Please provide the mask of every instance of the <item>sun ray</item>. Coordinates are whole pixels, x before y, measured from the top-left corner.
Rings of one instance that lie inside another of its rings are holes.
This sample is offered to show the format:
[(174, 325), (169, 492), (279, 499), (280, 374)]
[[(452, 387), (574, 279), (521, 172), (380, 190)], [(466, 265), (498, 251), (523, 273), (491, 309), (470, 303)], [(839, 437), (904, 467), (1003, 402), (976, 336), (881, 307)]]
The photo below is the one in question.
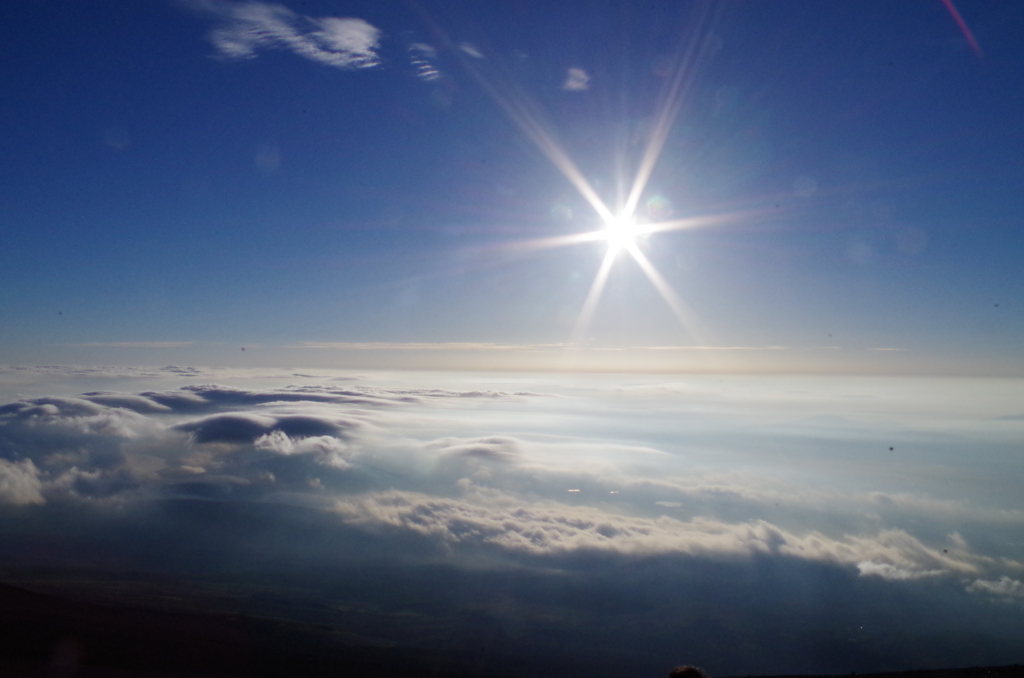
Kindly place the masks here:
[(498, 79), (487, 77), (479, 66), (461, 50), (455, 47), (450, 37), (420, 6), (415, 5), (417, 12), (444, 44), (452, 48), (465, 70), (520, 129), (570, 182), (591, 206), (602, 220), (606, 222), (614, 218), (608, 207), (547, 129), (536, 106), (525, 93), (510, 85), (505, 86), (506, 93), (496, 84)]
[(727, 223), (740, 220), (750, 214), (742, 212), (732, 212), (719, 214), (707, 215), (655, 222), (641, 223), (636, 226), (638, 236), (678, 230), (690, 230), (717, 226)]
[(578, 347), (585, 341), (594, 313), (599, 302), (613, 265), (618, 253), (609, 248), (604, 257), (576, 321), (570, 344)]
[[(709, 216), (642, 224), (635, 223), (633, 216), (689, 90), (699, 61), (707, 53), (711, 34), (707, 29), (710, 4), (704, 4), (694, 32), (695, 38), (680, 52), (667, 87), (663, 95), (636, 174), (623, 205), (625, 153), (621, 153), (616, 170), (618, 192), (616, 213), (612, 211), (549, 131), (536, 105), (525, 93), (510, 85), (500, 86), (498, 78), (488, 77), (478, 65), (456, 50), (465, 69), (506, 115), (564, 176), (591, 206), (604, 224), (604, 228), (590, 232), (534, 239), (501, 245), (501, 249), (529, 251), (606, 240), (608, 247), (575, 323), (571, 344), (578, 346), (584, 341), (615, 262), (622, 251), (628, 251), (690, 335), (695, 339), (698, 333), (694, 315), (637, 245), (636, 238), (651, 233), (696, 228), (722, 222), (726, 216)], [(430, 25), (451, 45), (447, 36), (431, 20)]]
[(634, 243), (630, 243), (626, 249), (637, 263), (681, 323), (692, 339), (700, 340), (704, 334), (700, 329), (693, 313), (641, 250)]
[[(609, 229), (621, 219), (614, 219), (604, 227), (596, 230), (563, 235), (511, 241), (480, 248), (487, 250), (494, 249), (509, 252), (525, 252), (576, 245), (585, 243), (610, 240)], [(664, 221), (640, 223), (632, 222), (629, 227), (632, 236), (637, 237), (664, 232), (680, 230), (690, 230), (717, 226), (739, 220), (752, 214), (756, 217), (757, 213), (735, 212), (722, 214), (706, 215)]]
[(564, 235), (530, 239), (507, 242), (496, 245), (495, 249), (512, 252), (523, 251), (531, 251), (568, 246), (603, 240), (605, 236), (603, 230), (597, 230)]
[(615, 217), (575, 164), (553, 137), (541, 121), (541, 117), (528, 97), (520, 92), (514, 92), (511, 87), (507, 88), (509, 92), (505, 94), (473, 64), (464, 60), (466, 68), (478, 83), (518, 127), (570, 182), (603, 220), (608, 221)]
[(697, 22), (696, 39), (689, 42), (685, 50), (677, 57), (675, 67), (659, 108), (642, 158), (626, 202), (621, 213), (629, 218), (633, 215), (654, 168), (660, 156), (672, 127), (683, 104), (686, 93), (692, 84), (697, 61), (707, 50), (710, 32), (701, 30), (708, 18), (708, 5), (705, 4), (701, 17)]

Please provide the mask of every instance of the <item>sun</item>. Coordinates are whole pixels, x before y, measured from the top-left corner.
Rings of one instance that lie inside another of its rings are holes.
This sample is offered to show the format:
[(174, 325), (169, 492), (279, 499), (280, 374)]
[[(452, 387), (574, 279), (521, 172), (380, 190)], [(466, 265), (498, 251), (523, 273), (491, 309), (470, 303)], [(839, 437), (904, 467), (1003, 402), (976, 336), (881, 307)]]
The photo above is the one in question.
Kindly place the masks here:
[(617, 200), (609, 206), (555, 137), (538, 113), (538, 107), (518, 89), (493, 82), (472, 61), (463, 61), (477, 80), (506, 114), (562, 174), (596, 214), (595, 229), (507, 243), (501, 247), (514, 250), (531, 250), (607, 241), (607, 246), (576, 321), (571, 344), (580, 346), (586, 339), (590, 324), (612, 271), (624, 253), (635, 262), (692, 337), (697, 335), (696, 323), (690, 310), (645, 253), (647, 237), (656, 233), (716, 225), (738, 218), (740, 214), (713, 214), (671, 219), (672, 209), (659, 203), (668, 201), (655, 195), (641, 206), (648, 183), (683, 104), (683, 97), (689, 86), (694, 66), (690, 51), (680, 52), (667, 83), (660, 109), (656, 111), (648, 133), (646, 146), (638, 159), (635, 175), (630, 183), (627, 178), (627, 157), (621, 157), (615, 171), (621, 180)]
[(607, 221), (602, 236), (608, 243), (610, 252), (616, 252), (626, 249), (633, 249), (637, 238), (641, 234), (641, 230), (633, 218), (625, 215), (618, 215)]

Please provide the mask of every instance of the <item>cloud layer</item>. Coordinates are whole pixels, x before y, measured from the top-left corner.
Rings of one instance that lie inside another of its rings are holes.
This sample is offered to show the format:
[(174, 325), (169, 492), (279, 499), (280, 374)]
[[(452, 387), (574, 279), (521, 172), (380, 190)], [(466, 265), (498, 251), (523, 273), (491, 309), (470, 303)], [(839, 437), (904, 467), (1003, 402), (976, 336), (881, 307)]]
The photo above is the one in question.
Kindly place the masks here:
[[(115, 560), (127, 569), (249, 567), (258, 553), (259, 567), (338, 567), (384, 560), (409, 572), (443, 563), (463, 571), (530, 572), (532, 577), (568, 576), (578, 583), (617, 572), (647, 592), (659, 583), (642, 574), (650, 562), (703, 572), (772, 562), (787, 571), (809, 567), (840, 573), (845, 588), (860, 580), (948, 603), (953, 626), (991, 602), (1009, 606), (1009, 628), (1024, 627), (1024, 557), (1019, 546), (1024, 529), (1024, 508), (990, 496), (988, 505), (967, 493), (970, 473), (959, 475), (963, 494), (951, 498), (940, 481), (891, 483), (906, 468), (925, 478), (953, 462), (939, 433), (899, 429), (892, 420), (865, 424), (844, 394), (824, 390), (798, 397), (756, 389), (711, 391), (696, 383), (623, 384), (582, 378), (575, 385), (519, 378), (410, 379), (338, 383), (324, 374), (292, 385), (201, 384), (133, 392), (101, 391), (23, 399), (0, 407), (0, 529), (6, 536), (0, 557), (10, 564), (32, 565), (38, 543), (64, 544), (66, 563)], [(928, 439), (929, 454), (895, 459), (889, 448), (909, 448)], [(823, 417), (830, 401), (847, 408), (848, 419)], [(190, 370), (176, 367), (166, 378), (179, 379)], [(973, 468), (987, 449), (976, 443)], [(990, 487), (992, 475), (977, 479)]]
[[(460, 435), (478, 427), (473, 418), (539, 417), (556, 402), (570, 413), (581, 401), (532, 391), (313, 385), (253, 389), (197, 384), (175, 390), (134, 393), (90, 392), (79, 396), (35, 398), (0, 406), (0, 496), (9, 504), (34, 504), (68, 495), (83, 497), (152, 496), (194, 485), (260, 486), (251, 497), (283, 491), (304, 493), (323, 501), (349, 525), (428, 535), (446, 547), (489, 545), (516, 554), (549, 555), (588, 550), (638, 555), (667, 554), (731, 557), (776, 554), (854, 566), (864, 575), (903, 579), (938, 575), (994, 575), (997, 563), (1023, 570), (1015, 554), (981, 555), (941, 524), (965, 519), (1017, 531), (1024, 525), (1024, 510), (989, 509), (960, 502), (890, 492), (844, 493), (746, 480), (734, 470), (693, 469), (692, 464), (657, 447), (580, 435), (576, 432)], [(364, 475), (382, 467), (394, 475), (386, 482), (374, 481), (360, 494), (338, 489), (346, 482), (330, 474), (345, 471)], [(913, 536), (901, 523), (928, 517), (936, 524)], [(770, 519), (765, 508), (781, 499), (789, 509)], [(487, 407), (454, 405), (460, 401), (491, 404)]]

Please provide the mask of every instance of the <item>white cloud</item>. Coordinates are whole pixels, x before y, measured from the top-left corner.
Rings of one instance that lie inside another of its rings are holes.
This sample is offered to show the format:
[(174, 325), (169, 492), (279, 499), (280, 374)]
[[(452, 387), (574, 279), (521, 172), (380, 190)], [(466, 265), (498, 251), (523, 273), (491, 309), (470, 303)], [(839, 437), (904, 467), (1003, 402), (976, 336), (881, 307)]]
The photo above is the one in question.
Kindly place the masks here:
[(763, 519), (735, 524), (702, 516), (686, 521), (664, 516), (653, 518), (616, 514), (589, 506), (573, 506), (551, 501), (526, 502), (503, 493), (479, 489), (470, 499), (458, 499), (392, 490), (339, 499), (334, 509), (349, 524), (375, 531), (389, 529), (412, 533), (432, 539), (442, 546), (496, 546), (513, 553), (540, 556), (596, 551), (635, 556), (675, 555), (727, 558), (769, 554), (855, 566), (862, 574), (900, 581), (946, 573), (970, 574), (980, 571), (975, 563), (951, 557), (927, 546), (902, 530), (884, 530), (872, 535), (847, 535), (837, 540), (814, 531), (798, 534), (781, 528)]
[(377, 52), (381, 31), (360, 18), (312, 18), (297, 14), (282, 5), (259, 2), (232, 2), (228, 0), (199, 0), (192, 5), (217, 15), (224, 24), (210, 33), (210, 39), (222, 56), (238, 59), (254, 58), (259, 50), (271, 48), (284, 49), (311, 60), (342, 69), (369, 68), (381, 63)]
[(572, 67), (567, 70), (567, 75), (562, 87), (565, 91), (580, 91), (587, 90), (589, 86), (590, 77), (584, 69), (576, 67)]
[(258, 450), (269, 450), (284, 455), (310, 455), (322, 463), (341, 469), (349, 467), (352, 453), (347, 444), (335, 437), (325, 435), (294, 438), (289, 436), (280, 430), (275, 430), (256, 439), (253, 446)]
[(435, 64), (437, 53), (436, 49), (427, 44), (421, 43), (414, 43), (409, 46), (410, 60), (412, 66), (417, 77), (428, 82), (434, 82), (441, 79), (442, 75)]
[(859, 571), (862, 576), (877, 576), (887, 580), (893, 580), (897, 581), (919, 579), (925, 577), (937, 576), (943, 574), (943, 570), (918, 570), (901, 567), (886, 562), (864, 561), (856, 564)]
[(110, 407), (127, 409), (139, 412), (171, 412), (171, 408), (164, 404), (159, 403), (146, 396), (111, 392), (95, 392), (82, 395), (83, 399)]
[(125, 408), (109, 407), (84, 398), (48, 397), (14, 403), (0, 407), (0, 420), (8, 431), (18, 431), (25, 439), (24, 445), (39, 445), (45, 447), (66, 436), (80, 436), (131, 437), (150, 433), (163, 427), (143, 415)]
[(989, 580), (977, 579), (965, 589), (972, 593), (981, 593), (996, 596), (1010, 598), (1024, 598), (1024, 583), (1004, 575), (997, 580)]
[(0, 504), (20, 505), (41, 504), (45, 502), (41, 492), (42, 486), (38, 477), (38, 471), (31, 460), (24, 460), (20, 462), (14, 462), (0, 459)]

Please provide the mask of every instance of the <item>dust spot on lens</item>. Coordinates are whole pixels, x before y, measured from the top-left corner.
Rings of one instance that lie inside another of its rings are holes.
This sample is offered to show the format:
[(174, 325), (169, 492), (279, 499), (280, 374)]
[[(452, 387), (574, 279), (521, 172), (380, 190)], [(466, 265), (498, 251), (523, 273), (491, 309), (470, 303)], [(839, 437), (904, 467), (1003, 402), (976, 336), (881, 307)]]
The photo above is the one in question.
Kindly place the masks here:
[(562, 205), (555, 205), (550, 211), (550, 216), (554, 219), (562, 221), (567, 221), (572, 219), (573, 213), (569, 207)]
[(648, 217), (657, 220), (661, 220), (670, 217), (673, 213), (673, 204), (667, 199), (660, 196), (655, 196), (648, 200), (646, 206), (646, 210)]
[(806, 198), (812, 196), (818, 189), (818, 183), (814, 178), (807, 176), (800, 176), (793, 182), (793, 191), (796, 196)]
[(922, 229), (911, 227), (900, 230), (896, 235), (896, 246), (902, 252), (907, 254), (914, 255), (921, 253), (928, 246), (928, 236)]

